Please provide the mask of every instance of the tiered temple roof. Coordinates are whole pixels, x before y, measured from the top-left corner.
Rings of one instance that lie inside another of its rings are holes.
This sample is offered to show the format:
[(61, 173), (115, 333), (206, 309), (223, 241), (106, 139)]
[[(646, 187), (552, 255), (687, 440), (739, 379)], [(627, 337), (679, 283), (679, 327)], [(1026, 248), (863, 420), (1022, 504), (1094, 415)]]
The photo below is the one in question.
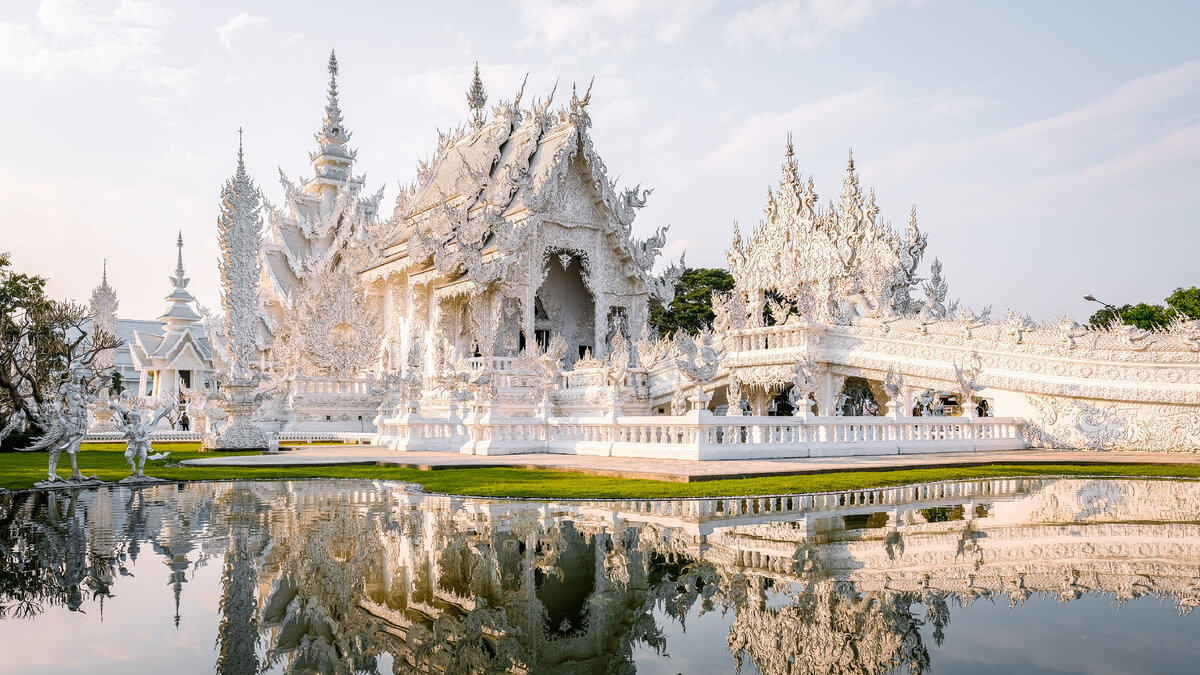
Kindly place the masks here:
[(524, 83), (513, 99), (492, 107), (490, 118), (481, 112), (485, 95), (477, 75), (467, 96), (473, 115), (468, 123), (451, 132), (440, 134), (436, 156), (419, 166), (417, 181), (399, 195), (394, 213), (395, 226), (386, 238), (383, 256), (374, 269), (405, 270), (425, 278), (469, 279), (482, 287), (504, 273), (499, 268), (488, 274), (485, 268), (506, 266), (532, 233), (524, 223), (545, 214), (563, 226), (600, 225), (612, 250), (626, 263), (626, 275), (644, 281), (652, 293), (662, 290), (650, 273), (665, 239), (665, 227), (645, 242), (631, 236), (636, 210), (644, 205), (650, 190), (619, 189), (594, 149), (587, 131), (591, 123), (587, 111), (591, 87), (582, 98), (574, 90), (568, 106), (552, 111), (554, 92), (522, 109)]

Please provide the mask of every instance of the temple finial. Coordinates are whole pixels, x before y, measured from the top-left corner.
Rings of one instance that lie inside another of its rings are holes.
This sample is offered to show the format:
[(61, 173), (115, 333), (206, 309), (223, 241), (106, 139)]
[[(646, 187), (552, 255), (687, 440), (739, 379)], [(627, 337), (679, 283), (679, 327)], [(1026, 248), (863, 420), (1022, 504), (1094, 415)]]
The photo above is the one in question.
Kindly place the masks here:
[(853, 155), (853, 151), (851, 147), (848, 151), (847, 170), (849, 172), (853, 172), (855, 169)]
[(793, 137), (790, 131), (787, 133), (787, 137), (785, 149), (785, 155), (788, 161), (792, 160), (794, 156), (794, 152)]
[(476, 62), (471, 86), (466, 95), (469, 106), (473, 113), (473, 124), (476, 126), (481, 126), (484, 118), (484, 110), (488, 96), (481, 80), (480, 72), (478, 62)]
[(102, 286), (108, 286), (107, 275), (107, 262), (105, 257), (102, 262)]
[(590, 103), (590, 94), (595, 80), (594, 75), (590, 82), (583, 98), (581, 100), (577, 95), (577, 91), (574, 82), (572, 85), (572, 94), (571, 107), (577, 109), (585, 108)]
[(331, 49), (328, 65), (328, 71), (330, 75), (329, 92), (329, 97), (332, 99), (336, 99), (337, 95), (337, 83), (338, 65), (336, 57), (335, 50)]
[(176, 274), (178, 278), (182, 279), (184, 275), (184, 271), (182, 257), (182, 252), (183, 244), (182, 233), (180, 230), (177, 240), (177, 249), (178, 249)]
[(237, 168), (237, 175), (245, 175), (244, 157), (243, 148), (243, 128), (239, 127), (238, 132), (239, 136)]
[(351, 137), (344, 124), (338, 98), (337, 77), (339, 69), (335, 51), (331, 50), (328, 64), (329, 80), (327, 102), (321, 131), (315, 137), (319, 145), (318, 151), (310, 156), (316, 170), (316, 179), (340, 182), (350, 178), (350, 166), (355, 156), (354, 151), (344, 147)]

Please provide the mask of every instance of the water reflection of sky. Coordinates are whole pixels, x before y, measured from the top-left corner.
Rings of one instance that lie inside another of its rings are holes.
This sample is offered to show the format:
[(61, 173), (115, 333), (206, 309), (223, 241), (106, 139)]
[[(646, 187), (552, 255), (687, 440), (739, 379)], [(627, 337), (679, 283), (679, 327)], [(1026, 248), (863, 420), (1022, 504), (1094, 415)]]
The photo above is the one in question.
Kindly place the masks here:
[(1190, 672), (1200, 658), (1193, 607), (1200, 598), (1200, 485), (1186, 482), (1029, 479), (885, 489), (805, 498), (684, 502), (530, 502), (471, 500), (408, 494), (394, 485), (368, 482), (225, 483), (0, 496), (0, 673), (374, 672), (555, 672), (732, 673), (738, 656), (745, 672), (858, 672), (1089, 673)]

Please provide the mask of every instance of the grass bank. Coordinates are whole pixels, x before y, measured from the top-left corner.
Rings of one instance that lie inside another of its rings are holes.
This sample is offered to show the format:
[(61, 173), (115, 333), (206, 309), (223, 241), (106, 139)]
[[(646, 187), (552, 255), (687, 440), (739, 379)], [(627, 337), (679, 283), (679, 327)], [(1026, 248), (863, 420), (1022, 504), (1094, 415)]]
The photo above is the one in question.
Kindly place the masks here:
[[(470, 468), (424, 471), (408, 468), (368, 466), (300, 467), (177, 467), (168, 464), (201, 456), (195, 443), (155, 443), (155, 451), (172, 451), (166, 460), (146, 462), (146, 474), (169, 480), (260, 480), (322, 478), (374, 479), (420, 483), (427, 491), (460, 495), (545, 498), (669, 498), (785, 494), (856, 489), (948, 480), (1040, 475), (1133, 476), (1200, 478), (1200, 467), (1141, 464), (1078, 465), (1072, 464), (1036, 465), (991, 464), (986, 466), (875, 471), (862, 471), (680, 483), (591, 476), (582, 474), (508, 468)], [(46, 476), (46, 453), (1, 453), (0, 458), (0, 487), (25, 490)], [(130, 474), (123, 456), (124, 444), (87, 444), (78, 456), (82, 473), (114, 482)], [(69, 462), (65, 456), (60, 461), (60, 476), (69, 476)]]

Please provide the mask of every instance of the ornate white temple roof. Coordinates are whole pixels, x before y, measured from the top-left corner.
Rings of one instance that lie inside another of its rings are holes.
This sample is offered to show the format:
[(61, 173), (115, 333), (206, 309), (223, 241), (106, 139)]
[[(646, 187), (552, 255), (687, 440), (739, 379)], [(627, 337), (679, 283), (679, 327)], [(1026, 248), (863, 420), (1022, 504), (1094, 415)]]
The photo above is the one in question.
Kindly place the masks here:
[(673, 279), (658, 281), (650, 273), (665, 241), (665, 227), (648, 240), (634, 240), (631, 227), (637, 210), (644, 206), (650, 190), (619, 189), (593, 147), (587, 130), (591, 123), (587, 111), (591, 88), (580, 98), (574, 90), (569, 105), (553, 111), (554, 91), (544, 101), (534, 100), (528, 108), (520, 107), (525, 85), (513, 98), (492, 108), (490, 119), (481, 112), (485, 95), (477, 76), (468, 93), (473, 118), (452, 132), (440, 134), (435, 158), (418, 166), (418, 181), (400, 194), (394, 211), (395, 225), (384, 241), (384, 255), (370, 268), (373, 275), (405, 269), (411, 274), (469, 280), (483, 286), (504, 273), (503, 268), (529, 237), (525, 222), (548, 220), (568, 228), (583, 226), (597, 228), (605, 234), (606, 244), (625, 265), (622, 276), (643, 281), (648, 292), (656, 296), (666, 289), (673, 291)]

